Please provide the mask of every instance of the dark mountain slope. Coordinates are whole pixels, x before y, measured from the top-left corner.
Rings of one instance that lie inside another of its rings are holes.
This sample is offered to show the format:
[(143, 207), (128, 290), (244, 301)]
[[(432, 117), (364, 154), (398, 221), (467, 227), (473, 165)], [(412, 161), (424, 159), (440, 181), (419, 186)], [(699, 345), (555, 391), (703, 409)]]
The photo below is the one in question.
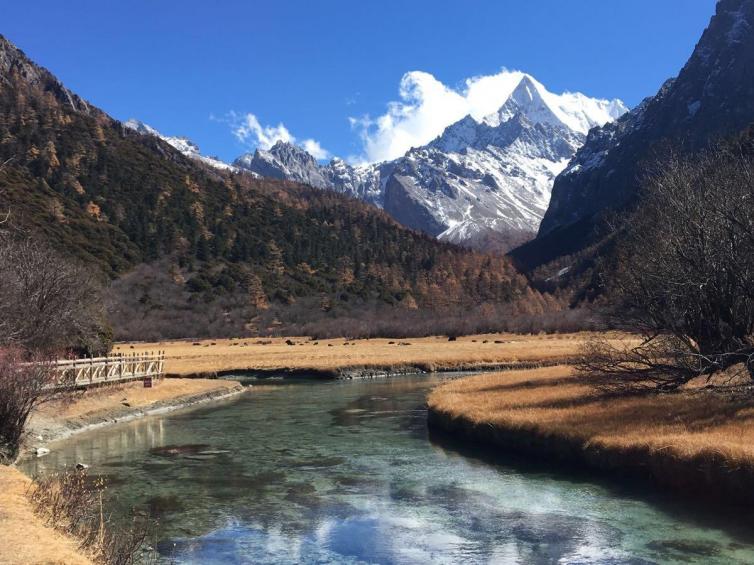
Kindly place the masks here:
[(689, 60), (676, 78), (665, 83), (658, 93), (615, 122), (591, 131), (585, 144), (577, 153), (567, 168), (556, 178), (551, 201), (535, 240), (513, 252), (512, 256), (527, 268), (532, 268), (564, 255), (576, 252), (598, 241), (605, 233), (599, 222), (605, 211), (626, 209), (635, 202), (646, 170), (670, 148), (685, 151), (695, 151), (708, 146), (710, 142), (735, 134), (754, 121), (754, 0), (721, 0), (717, 5), (716, 11)]
[[(119, 279), (113, 288), (122, 295), (114, 300), (116, 310), (140, 292), (139, 311), (122, 315), (146, 315), (175, 304), (200, 315), (206, 305), (222, 299), (225, 316), (231, 295), (233, 308), (250, 307), (249, 316), (271, 304), (289, 305), (306, 298), (327, 310), (331, 303), (360, 301), (434, 309), (450, 305), (473, 305), (485, 302), (506, 303), (522, 293), (527, 286), (507, 260), (468, 252), (400, 227), (384, 213), (356, 200), (291, 183), (217, 171), (186, 157), (157, 137), (137, 134), (67, 90), (52, 74), (36, 65), (4, 38), (0, 38), (0, 163), (9, 160), (0, 174), (0, 209), (11, 208), (13, 228), (41, 235), (65, 252), (99, 267), (106, 275)], [(149, 265), (150, 276), (167, 283), (156, 293), (134, 275), (136, 265)], [(247, 322), (240, 315), (236, 328)]]

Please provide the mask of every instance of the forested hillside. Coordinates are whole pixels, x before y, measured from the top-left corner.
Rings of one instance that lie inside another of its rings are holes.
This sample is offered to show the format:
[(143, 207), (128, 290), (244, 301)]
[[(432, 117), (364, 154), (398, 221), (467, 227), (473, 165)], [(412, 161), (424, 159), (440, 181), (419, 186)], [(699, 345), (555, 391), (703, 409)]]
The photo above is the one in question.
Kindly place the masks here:
[[(499, 306), (526, 294), (540, 306), (546, 301), (528, 291), (526, 283), (506, 259), (468, 252), (402, 228), (385, 214), (368, 205), (337, 194), (287, 182), (255, 179), (248, 175), (216, 171), (187, 158), (157, 137), (136, 134), (66, 89), (53, 75), (32, 63), (8, 41), (0, 37), (0, 159), (7, 163), (0, 175), (2, 209), (10, 208), (12, 229), (41, 236), (63, 252), (98, 268), (114, 281), (110, 306), (116, 333), (137, 319), (150, 319), (153, 326), (166, 317), (185, 326), (211, 325), (214, 332), (242, 330), (253, 317), (269, 310), (298, 305), (298, 316), (306, 317), (306, 311), (335, 312), (339, 304), (397, 305), (409, 310), (460, 308), (489, 304)], [(171, 335), (199, 335), (201, 327), (172, 328)], [(273, 315), (270, 324), (282, 323)]]

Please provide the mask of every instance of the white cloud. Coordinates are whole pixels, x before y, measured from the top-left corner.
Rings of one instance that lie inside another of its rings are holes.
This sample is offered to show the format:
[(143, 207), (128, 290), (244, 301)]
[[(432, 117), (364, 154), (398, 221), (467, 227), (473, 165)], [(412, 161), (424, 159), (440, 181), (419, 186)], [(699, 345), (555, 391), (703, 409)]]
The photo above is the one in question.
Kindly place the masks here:
[(313, 139), (306, 139), (299, 142), (282, 122), (276, 126), (262, 125), (254, 113), (239, 114), (235, 112), (229, 112), (227, 121), (231, 126), (232, 134), (242, 143), (252, 149), (258, 148), (267, 150), (272, 147), (276, 142), (281, 141), (300, 145), (318, 160), (328, 159), (331, 153), (323, 148), (319, 142)]
[(313, 139), (307, 139), (301, 142), (301, 146), (309, 153), (318, 160), (322, 160), (329, 159), (331, 155), (328, 151), (321, 146), (319, 142)]
[(373, 118), (368, 115), (356, 118), (349, 118), (352, 127), (358, 131), (363, 145), (363, 155), (355, 160), (375, 162), (398, 158), (411, 148), (426, 144), (442, 133), (445, 128), (469, 114), (479, 119), (498, 110), (524, 75), (522, 72), (503, 69), (498, 74), (472, 77), (465, 80), (460, 88), (452, 88), (442, 83), (429, 73), (420, 71), (407, 72), (401, 79), (399, 90), (399, 101), (390, 102), (384, 115)]

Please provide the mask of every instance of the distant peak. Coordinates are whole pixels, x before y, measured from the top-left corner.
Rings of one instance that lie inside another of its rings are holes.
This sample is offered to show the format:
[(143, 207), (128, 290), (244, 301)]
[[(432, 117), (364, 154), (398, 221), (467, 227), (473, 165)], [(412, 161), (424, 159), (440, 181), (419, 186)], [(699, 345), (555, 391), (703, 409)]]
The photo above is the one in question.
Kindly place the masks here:
[(498, 111), (484, 118), (483, 122), (490, 126), (495, 127), (515, 117), (524, 117), (534, 123), (546, 123), (554, 125), (563, 125), (562, 122), (549, 106), (540, 91), (540, 86), (528, 75), (524, 74), (505, 102)]
[(525, 74), (519, 82), (511, 94), (508, 100), (512, 100), (523, 106), (528, 105), (537, 100), (543, 100), (536, 85), (529, 75)]
[(124, 127), (133, 131), (141, 135), (149, 135), (154, 136), (164, 141), (184, 155), (190, 158), (201, 161), (215, 168), (223, 170), (230, 170), (233, 168), (226, 163), (214, 157), (206, 157), (201, 154), (200, 149), (197, 144), (188, 138), (183, 136), (167, 136), (145, 123), (136, 119), (132, 118), (123, 123)]
[(278, 140), (272, 145), (271, 149), (279, 148), (287, 148), (302, 149), (300, 148), (291, 142), (280, 139), (282, 140)]

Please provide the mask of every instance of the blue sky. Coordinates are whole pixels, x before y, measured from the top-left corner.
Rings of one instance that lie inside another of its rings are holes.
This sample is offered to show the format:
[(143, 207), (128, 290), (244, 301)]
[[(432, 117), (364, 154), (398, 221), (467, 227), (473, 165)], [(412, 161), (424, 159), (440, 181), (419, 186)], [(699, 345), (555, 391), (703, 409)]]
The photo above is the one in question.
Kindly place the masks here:
[[(279, 124), (300, 143), (313, 139), (330, 154), (355, 158), (364, 156), (364, 143), (358, 124), (385, 114), (390, 102), (400, 101), (399, 89), (402, 77), (409, 71), (423, 71), (450, 89), (462, 90), (469, 77), (497, 74), (503, 67), (530, 72), (552, 92), (579, 91), (594, 97), (623, 99), (630, 107), (657, 90), (663, 81), (679, 71), (714, 11), (715, 0), (466, 0), (449, 3), (441, 0), (269, 1), (128, 0), (119, 2), (99, 0), (33, 1), (5, 1), (0, 31), (40, 64), (50, 69), (70, 88), (120, 120), (136, 117), (168, 135), (185, 135), (199, 144), (203, 153), (231, 160), (257, 142), (246, 116), (253, 113), (268, 140), (282, 135)], [(232, 133), (241, 123), (247, 124), (245, 143)], [(411, 109), (405, 101), (397, 110)]]

